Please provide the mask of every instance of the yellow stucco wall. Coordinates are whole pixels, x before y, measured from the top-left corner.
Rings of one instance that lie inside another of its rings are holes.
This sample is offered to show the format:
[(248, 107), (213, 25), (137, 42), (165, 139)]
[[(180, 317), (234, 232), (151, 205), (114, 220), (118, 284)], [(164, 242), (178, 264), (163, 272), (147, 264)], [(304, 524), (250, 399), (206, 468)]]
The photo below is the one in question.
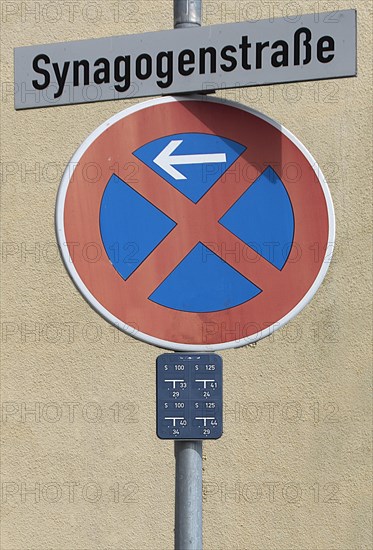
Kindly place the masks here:
[[(6, 550), (170, 550), (173, 545), (174, 463), (172, 442), (161, 442), (155, 436), (155, 360), (160, 351), (114, 330), (89, 307), (72, 284), (59, 257), (55, 243), (54, 212), (56, 193), (65, 166), (81, 142), (105, 119), (142, 99), (20, 111), (13, 110), (13, 47), (172, 28), (172, 1), (90, 1), (58, 2), (0, 0), (1, 18), (2, 330), (2, 477), (3, 499), (1, 549)], [(268, 2), (206, 1), (203, 25), (257, 18), (352, 8), (358, 9), (358, 78), (274, 86), (247, 90), (228, 90), (217, 95), (252, 106), (281, 122), (305, 144), (323, 170), (334, 200), (337, 228), (335, 255), (325, 280), (309, 306), (294, 321), (253, 348), (223, 351), (225, 389), (225, 433), (221, 440), (204, 443), (204, 542), (207, 550), (358, 550), (371, 548), (370, 472), (371, 258), (371, 41), (371, 1), (365, 0), (328, 2), (308, 0)]]

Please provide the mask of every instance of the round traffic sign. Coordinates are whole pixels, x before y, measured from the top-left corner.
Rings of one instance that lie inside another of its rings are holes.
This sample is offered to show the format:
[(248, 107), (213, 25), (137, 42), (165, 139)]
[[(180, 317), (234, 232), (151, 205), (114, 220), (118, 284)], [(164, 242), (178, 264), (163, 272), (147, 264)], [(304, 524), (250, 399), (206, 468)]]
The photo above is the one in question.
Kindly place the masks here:
[(215, 350), (246, 345), (270, 334), (292, 318), (310, 301), (326, 274), (334, 243), (334, 211), (328, 187), (317, 164), (305, 147), (286, 129), (264, 115), (236, 103), (195, 96), (180, 98), (166, 97), (145, 102), (118, 113), (93, 132), (79, 148), (64, 174), (57, 197), (56, 216), (57, 237), (65, 265), (80, 292), (97, 311), (118, 328), (146, 342), (163, 348), (187, 351)]

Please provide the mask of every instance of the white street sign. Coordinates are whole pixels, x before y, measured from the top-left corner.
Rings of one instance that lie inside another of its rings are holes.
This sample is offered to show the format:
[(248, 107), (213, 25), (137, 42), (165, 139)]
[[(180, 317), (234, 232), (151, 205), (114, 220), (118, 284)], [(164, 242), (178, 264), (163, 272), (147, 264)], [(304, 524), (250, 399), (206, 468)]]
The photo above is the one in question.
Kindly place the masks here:
[(325, 13), (303, 15), (296, 21), (285, 18), (217, 25), (208, 27), (180, 29), (134, 35), (128, 35), (35, 46), (19, 47), (15, 49), (15, 108), (21, 109), (180, 93), (291, 82), (356, 76), (356, 11), (352, 9)]

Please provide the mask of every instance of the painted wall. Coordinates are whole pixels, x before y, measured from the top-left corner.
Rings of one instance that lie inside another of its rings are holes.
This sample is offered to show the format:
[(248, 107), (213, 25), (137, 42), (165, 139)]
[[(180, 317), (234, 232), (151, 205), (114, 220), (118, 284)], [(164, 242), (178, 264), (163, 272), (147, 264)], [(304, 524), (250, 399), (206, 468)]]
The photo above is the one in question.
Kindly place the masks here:
[[(81, 142), (103, 121), (138, 100), (19, 111), (13, 110), (13, 47), (172, 28), (172, 1), (15, 1), (1, 0), (1, 63), (2, 311), (2, 487), (3, 493), (2, 550), (167, 550), (173, 548), (174, 461), (172, 443), (158, 440), (155, 434), (155, 360), (160, 351), (116, 331), (92, 310), (73, 286), (58, 255), (54, 230), (54, 211), (57, 188), (66, 165)], [(222, 91), (219, 96), (252, 106), (281, 122), (305, 144), (320, 165), (331, 189), (336, 213), (337, 233), (335, 255), (325, 280), (310, 305), (285, 328), (252, 347), (222, 352), (225, 371), (225, 425), (222, 439), (204, 444), (204, 539), (206, 550), (358, 550), (371, 548), (370, 501), (370, 384), (371, 194), (371, 3), (367, 0), (328, 2), (320, 1), (276, 2), (204, 1), (203, 25), (347, 8), (358, 8), (358, 78)]]

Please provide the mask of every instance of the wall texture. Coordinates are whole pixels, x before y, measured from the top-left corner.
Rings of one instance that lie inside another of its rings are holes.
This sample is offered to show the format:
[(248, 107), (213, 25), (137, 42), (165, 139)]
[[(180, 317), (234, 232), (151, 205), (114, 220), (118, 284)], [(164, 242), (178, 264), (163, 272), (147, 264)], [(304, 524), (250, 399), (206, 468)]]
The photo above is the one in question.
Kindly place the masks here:
[[(160, 351), (114, 330), (90, 308), (73, 286), (58, 255), (54, 230), (54, 210), (57, 189), (66, 164), (82, 141), (107, 118), (138, 100), (110, 102), (15, 112), (12, 102), (13, 47), (172, 28), (172, 1), (15, 1), (1, 0), (1, 29), (2, 323), (2, 550), (170, 550), (173, 545), (174, 461), (172, 443), (158, 440), (155, 434), (155, 360)], [(358, 78), (223, 91), (217, 95), (249, 105), (280, 121), (306, 145), (324, 172), (335, 203), (337, 231), (335, 255), (325, 280), (311, 303), (293, 322), (255, 346), (222, 352), (225, 369), (225, 433), (221, 440), (204, 443), (204, 542), (207, 550), (358, 550), (371, 548), (370, 470), (371, 264), (371, 72), (371, 1), (365, 0), (328, 2), (323, 0), (289, 2), (237, 1), (204, 1), (203, 25), (348, 8), (358, 8)]]

